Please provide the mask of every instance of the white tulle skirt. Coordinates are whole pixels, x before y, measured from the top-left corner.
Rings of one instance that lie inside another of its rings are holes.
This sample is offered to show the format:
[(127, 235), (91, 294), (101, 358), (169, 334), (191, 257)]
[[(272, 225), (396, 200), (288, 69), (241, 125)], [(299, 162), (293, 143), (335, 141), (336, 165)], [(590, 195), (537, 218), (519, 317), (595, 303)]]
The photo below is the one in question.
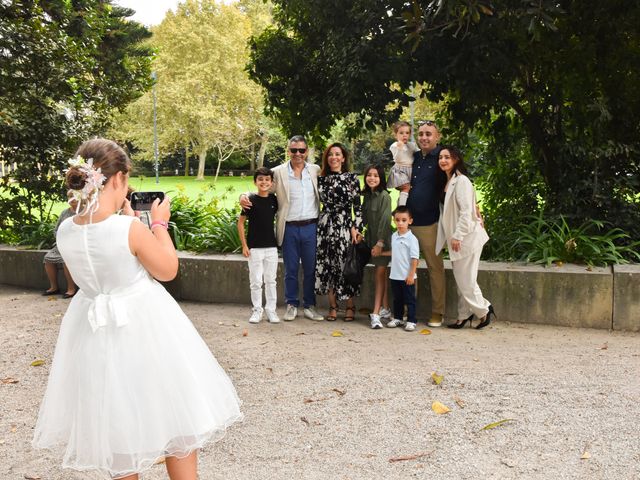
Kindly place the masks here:
[[(143, 288), (137, 287), (134, 294), (91, 299), (81, 291), (74, 297), (62, 322), (46, 392), (41, 407), (33, 439), (33, 447), (60, 450), (63, 457), (62, 467), (85, 471), (94, 470), (106, 478), (116, 478), (144, 471), (164, 456), (184, 456), (206, 443), (223, 437), (228, 426), (242, 418), (239, 399), (231, 382), (189, 320), (166, 290), (156, 282), (150, 281)], [(97, 304), (103, 310), (102, 323), (95, 321)]]

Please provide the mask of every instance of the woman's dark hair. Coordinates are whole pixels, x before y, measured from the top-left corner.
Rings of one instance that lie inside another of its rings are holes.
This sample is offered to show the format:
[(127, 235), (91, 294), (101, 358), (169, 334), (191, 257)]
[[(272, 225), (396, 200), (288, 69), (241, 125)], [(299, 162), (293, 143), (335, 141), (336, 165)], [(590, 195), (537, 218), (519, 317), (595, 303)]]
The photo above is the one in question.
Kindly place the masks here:
[(342, 173), (349, 171), (349, 155), (348, 151), (344, 145), (338, 142), (334, 142), (326, 148), (323, 154), (322, 161), (322, 165), (320, 175), (325, 177), (330, 171), (328, 164), (328, 157), (330, 152), (332, 148), (337, 147), (341, 150), (344, 160), (341, 170)]
[(449, 145), (441, 146), (440, 152), (443, 150), (448, 150), (451, 156), (454, 161), (454, 172), (457, 171), (463, 174), (468, 176), (468, 171), (461, 152), (457, 147)]
[[(362, 194), (369, 192), (373, 193), (375, 191), (383, 191), (387, 189), (387, 185), (385, 171), (381, 165), (377, 164), (369, 164), (365, 169), (363, 175), (364, 181), (364, 185), (361, 191)], [(380, 179), (379, 184), (374, 191), (367, 185), (366, 180), (367, 174), (372, 170), (376, 170)]]

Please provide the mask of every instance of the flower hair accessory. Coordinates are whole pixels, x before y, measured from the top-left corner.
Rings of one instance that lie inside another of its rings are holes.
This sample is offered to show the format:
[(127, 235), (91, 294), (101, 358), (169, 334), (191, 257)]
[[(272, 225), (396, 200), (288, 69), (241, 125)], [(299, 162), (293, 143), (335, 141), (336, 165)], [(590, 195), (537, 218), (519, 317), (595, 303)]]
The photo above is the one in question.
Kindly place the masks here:
[(65, 171), (68, 172), (72, 167), (85, 174), (85, 185), (80, 189), (70, 189), (73, 199), (77, 201), (76, 214), (83, 215), (88, 213), (92, 214), (98, 209), (99, 205), (98, 199), (99, 193), (104, 188), (104, 184), (106, 180), (106, 176), (101, 172), (101, 168), (94, 169), (93, 164), (93, 159), (86, 160), (79, 155), (77, 157), (69, 159), (70, 168)]

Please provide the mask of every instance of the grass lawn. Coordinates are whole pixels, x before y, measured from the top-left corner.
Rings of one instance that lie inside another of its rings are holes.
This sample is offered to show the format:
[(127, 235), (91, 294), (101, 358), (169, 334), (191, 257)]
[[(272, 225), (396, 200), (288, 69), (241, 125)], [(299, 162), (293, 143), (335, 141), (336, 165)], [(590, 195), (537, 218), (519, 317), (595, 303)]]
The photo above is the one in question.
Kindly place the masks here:
[[(159, 177), (159, 184), (155, 183), (155, 177), (149, 176), (142, 177), (130, 177), (129, 185), (137, 191), (161, 191), (168, 193), (170, 197), (175, 195), (180, 191), (184, 193), (190, 198), (195, 198), (199, 195), (203, 195), (205, 199), (212, 200), (216, 197), (227, 208), (236, 208), (239, 195), (243, 192), (255, 190), (252, 176), (219, 177), (215, 185), (212, 177), (206, 177), (201, 181), (196, 180), (195, 177), (175, 176)], [(56, 203), (52, 211), (57, 215), (68, 206), (65, 202)], [(392, 205), (396, 205), (398, 194), (397, 190), (391, 190)], [(364, 178), (360, 177), (361, 184)]]

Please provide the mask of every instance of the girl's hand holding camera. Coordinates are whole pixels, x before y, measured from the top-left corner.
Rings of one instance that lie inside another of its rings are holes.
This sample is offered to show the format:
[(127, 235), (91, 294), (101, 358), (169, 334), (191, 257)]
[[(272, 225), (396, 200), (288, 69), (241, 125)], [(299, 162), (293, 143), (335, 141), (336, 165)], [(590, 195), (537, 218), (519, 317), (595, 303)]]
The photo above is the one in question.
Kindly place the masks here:
[(154, 200), (150, 210), (152, 222), (160, 221), (163, 222), (168, 222), (170, 218), (171, 214), (170, 209), (170, 201), (166, 194), (164, 198), (161, 202), (158, 198)]

